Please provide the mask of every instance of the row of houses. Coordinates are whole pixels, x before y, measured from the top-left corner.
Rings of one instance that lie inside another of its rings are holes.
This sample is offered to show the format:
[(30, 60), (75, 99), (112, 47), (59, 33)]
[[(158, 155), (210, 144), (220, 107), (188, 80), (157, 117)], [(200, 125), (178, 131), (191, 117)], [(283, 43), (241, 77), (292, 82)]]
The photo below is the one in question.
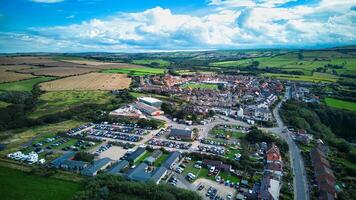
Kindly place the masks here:
[(274, 143), (270, 143), (272, 144), (269, 144), (267, 149), (265, 152), (265, 161), (264, 176), (261, 183), (260, 191), (258, 195), (258, 199), (263, 200), (275, 200), (279, 199), (279, 197), (281, 186), (281, 182), (283, 174), (283, 167), (282, 156), (281, 156), (279, 148)]
[(310, 153), (311, 161), (314, 171), (314, 176), (319, 192), (319, 199), (322, 200), (333, 200), (336, 196), (336, 191), (335, 187), (336, 179), (331, 169), (330, 168), (330, 164), (325, 155), (322, 149), (322, 147), (320, 143), (319, 145), (314, 148)]

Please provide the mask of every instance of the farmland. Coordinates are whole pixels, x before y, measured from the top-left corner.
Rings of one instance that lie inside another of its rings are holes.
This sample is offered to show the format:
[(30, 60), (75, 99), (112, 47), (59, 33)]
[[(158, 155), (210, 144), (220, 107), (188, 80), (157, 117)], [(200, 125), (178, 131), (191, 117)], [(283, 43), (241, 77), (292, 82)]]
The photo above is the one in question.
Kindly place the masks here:
[(43, 57), (27, 56), (15, 56), (11, 57), (0, 57), (0, 65), (18, 65), (35, 64), (40, 64), (45, 63), (54, 62), (51, 58), (47, 57)]
[(48, 76), (63, 77), (77, 75), (88, 73), (96, 70), (94, 70), (94, 69), (78, 67), (43, 67), (45, 68), (41, 68), (27, 69), (20, 70), (18, 71), (22, 73), (26, 73), (33, 74), (39, 76)]
[(77, 90), (112, 90), (128, 88), (132, 80), (125, 75), (118, 74), (96, 73), (90, 73), (88, 74), (70, 77), (65, 78), (53, 81), (40, 84), (41, 89), (47, 91), (56, 91)]
[(8, 83), (4, 83), (0, 84), (0, 90), (7, 91), (30, 91), (32, 90), (34, 85), (43, 82), (48, 81), (53, 79), (55, 78), (49, 77), (37, 77), (39, 78), (35, 78), (24, 80), (13, 82)]
[(218, 85), (217, 84), (213, 84), (197, 83), (188, 83), (181, 86), (183, 88), (198, 89), (209, 89), (216, 90), (218, 89)]
[(161, 67), (169, 67), (171, 63), (168, 61), (161, 59), (141, 59), (137, 60), (133, 60), (132, 62), (133, 64), (146, 65)]
[(21, 171), (0, 166), (0, 180), (1, 178), (0, 187), (1, 199), (6, 200), (20, 199), (27, 200), (44, 200), (48, 199), (57, 200), (64, 200), (71, 199), (74, 195), (77, 192), (81, 189), (80, 185), (76, 183), (52, 178), (36, 176), (37, 175), (31, 175)]
[(345, 101), (337, 99), (331, 98), (326, 98), (325, 101), (327, 106), (336, 108), (348, 110), (352, 111), (356, 111), (356, 103), (354, 102)]
[(32, 78), (36, 77), (30, 74), (22, 74), (14, 72), (8, 71), (5, 69), (1, 69), (0, 67), (0, 83), (9, 82), (17, 81)]
[(269, 77), (285, 80), (305, 81), (308, 82), (336, 82), (338, 78), (337, 76), (329, 74), (323, 73), (314, 72), (312, 76), (298, 75), (279, 74), (266, 73), (262, 76)]
[(165, 72), (165, 70), (164, 69), (160, 69), (154, 68), (145, 67), (143, 68), (132, 68), (114, 69), (105, 70), (102, 72), (107, 73), (116, 73), (127, 74), (130, 76), (143, 76), (147, 75), (164, 74)]
[(38, 118), (43, 116), (65, 111), (76, 107), (84, 104), (94, 104), (98, 105), (111, 103), (109, 102), (114, 97), (107, 92), (103, 91), (67, 91), (63, 92), (59, 91), (55, 91), (53, 92), (49, 92), (42, 94), (39, 98), (39, 102), (32, 113), (28, 117), (34, 118)]

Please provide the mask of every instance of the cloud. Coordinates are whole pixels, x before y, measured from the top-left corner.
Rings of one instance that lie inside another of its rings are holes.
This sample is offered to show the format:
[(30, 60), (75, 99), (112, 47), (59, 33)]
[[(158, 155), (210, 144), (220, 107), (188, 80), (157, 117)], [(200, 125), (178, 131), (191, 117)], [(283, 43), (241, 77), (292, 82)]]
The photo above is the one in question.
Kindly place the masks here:
[(55, 3), (62, 2), (65, 0), (31, 0), (32, 2), (41, 3)]
[(11, 42), (21, 49), (21, 45), (28, 46), (35, 44), (37, 49), (42, 48), (46, 51), (128, 51), (126, 52), (161, 50), (186, 50), (242, 48), (277, 47), (310, 47), (322, 45), (335, 45), (354, 44), (356, 40), (356, 20), (356, 13), (352, 1), (342, 0), (331, 3), (327, 0), (321, 1), (317, 4), (312, 6), (304, 5), (285, 8), (278, 6), (291, 1), (285, 0), (269, 0), (249, 1), (213, 0), (209, 3), (211, 10), (210, 14), (203, 16), (197, 16), (185, 14), (175, 14), (171, 10), (158, 7), (134, 13), (120, 13), (104, 19), (93, 19), (77, 24), (37, 28), (31, 28), (28, 32), (6, 39), (10, 35), (2, 34), (4, 47), (0, 47), (0, 51), (4, 51), (6, 44)]

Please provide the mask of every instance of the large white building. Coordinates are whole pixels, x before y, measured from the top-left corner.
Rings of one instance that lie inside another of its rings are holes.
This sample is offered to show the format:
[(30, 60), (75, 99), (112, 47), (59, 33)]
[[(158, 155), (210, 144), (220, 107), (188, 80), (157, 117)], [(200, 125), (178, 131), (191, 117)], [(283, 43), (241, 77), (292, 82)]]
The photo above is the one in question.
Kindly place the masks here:
[(151, 105), (149, 106), (160, 107), (162, 105), (162, 101), (155, 98), (149, 97), (141, 97), (137, 99), (139, 100), (139, 101), (146, 104)]

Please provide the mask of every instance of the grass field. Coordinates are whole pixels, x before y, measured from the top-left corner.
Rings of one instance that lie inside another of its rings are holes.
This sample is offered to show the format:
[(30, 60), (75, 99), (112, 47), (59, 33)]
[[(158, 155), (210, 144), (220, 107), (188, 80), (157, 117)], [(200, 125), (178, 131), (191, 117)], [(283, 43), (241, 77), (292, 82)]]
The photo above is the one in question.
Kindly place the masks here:
[(40, 84), (41, 89), (47, 91), (57, 91), (80, 90), (110, 90), (123, 89), (128, 88), (131, 82), (131, 78), (129, 78), (125, 75), (119, 74), (93, 73), (92, 73), (82, 75), (69, 77), (56, 80)]
[(54, 79), (53, 77), (40, 77), (36, 78), (19, 81), (7, 83), (4, 83), (0, 84), (0, 90), (7, 91), (30, 91), (32, 90), (34, 85), (43, 82), (48, 81)]
[(169, 67), (171, 63), (168, 61), (161, 59), (139, 59), (137, 60), (133, 60), (132, 62), (133, 64), (146, 65), (150, 65), (160, 67)]
[(9, 106), (7, 105), (11, 105), (9, 103), (2, 101), (0, 101), (0, 108), (3, 108)]
[(242, 138), (246, 135), (244, 133), (237, 131), (233, 131), (227, 130), (223, 128), (213, 128), (209, 133), (213, 135), (215, 135), (220, 134), (225, 136), (229, 138), (233, 138), (238, 139)]
[(163, 69), (152, 68), (146, 67), (142, 67), (144, 68), (130, 68), (116, 69), (112, 69), (104, 70), (101, 72), (106, 73), (116, 73), (127, 74), (130, 76), (142, 76), (151, 75), (164, 74), (165, 72), (165, 70)]
[(72, 198), (76, 192), (77, 192), (82, 188), (80, 184), (76, 183), (52, 178), (36, 176), (37, 175), (30, 175), (24, 172), (13, 169), (7, 168), (0, 166), (0, 191), (2, 200), (13, 200), (17, 199), (26, 200), (67, 200)]
[(63, 132), (69, 130), (69, 129), (77, 127), (84, 124), (84, 122), (71, 120), (67, 120), (69, 121), (63, 121), (63, 122), (44, 125), (31, 128), (19, 129), (14, 129), (0, 132), (1, 137), (6, 137), (8, 138), (2, 141), (2, 142), (7, 145), (7, 148), (3, 151), (0, 152), (0, 155), (4, 155), (8, 153), (16, 151), (20, 146), (30, 141), (34, 138), (38, 136), (39, 137), (48, 137), (58, 132)]
[(325, 98), (325, 102), (327, 106), (336, 108), (348, 110), (352, 111), (356, 111), (356, 103), (354, 102), (345, 101), (337, 99), (331, 98)]
[(47, 92), (43, 94), (39, 97), (39, 101), (34, 110), (29, 116), (31, 118), (36, 118), (41, 117), (47, 115), (65, 111), (80, 105), (87, 104), (95, 104), (100, 105), (105, 104), (109, 104), (112, 99), (114, 99), (114, 95), (113, 95), (108, 92), (104, 91), (57, 91), (53, 92)]
[(50, 76), (63, 77), (77, 75), (83, 74), (95, 71), (95, 69), (78, 67), (43, 67), (45, 68), (41, 68), (27, 69), (19, 70), (19, 72), (37, 75), (38, 76)]
[(338, 79), (338, 77), (330, 74), (322, 73), (318, 73), (316, 72), (312, 75), (314, 76), (297, 75), (279, 74), (266, 73), (261, 76), (276, 78), (276, 79), (291, 80), (299, 81), (312, 82), (330, 82), (332, 83), (337, 81)]
[(186, 88), (195, 89), (209, 89), (216, 90), (218, 89), (218, 85), (217, 84), (213, 84), (199, 83), (188, 83), (181, 85), (181, 88), (185, 88), (188, 89)]

